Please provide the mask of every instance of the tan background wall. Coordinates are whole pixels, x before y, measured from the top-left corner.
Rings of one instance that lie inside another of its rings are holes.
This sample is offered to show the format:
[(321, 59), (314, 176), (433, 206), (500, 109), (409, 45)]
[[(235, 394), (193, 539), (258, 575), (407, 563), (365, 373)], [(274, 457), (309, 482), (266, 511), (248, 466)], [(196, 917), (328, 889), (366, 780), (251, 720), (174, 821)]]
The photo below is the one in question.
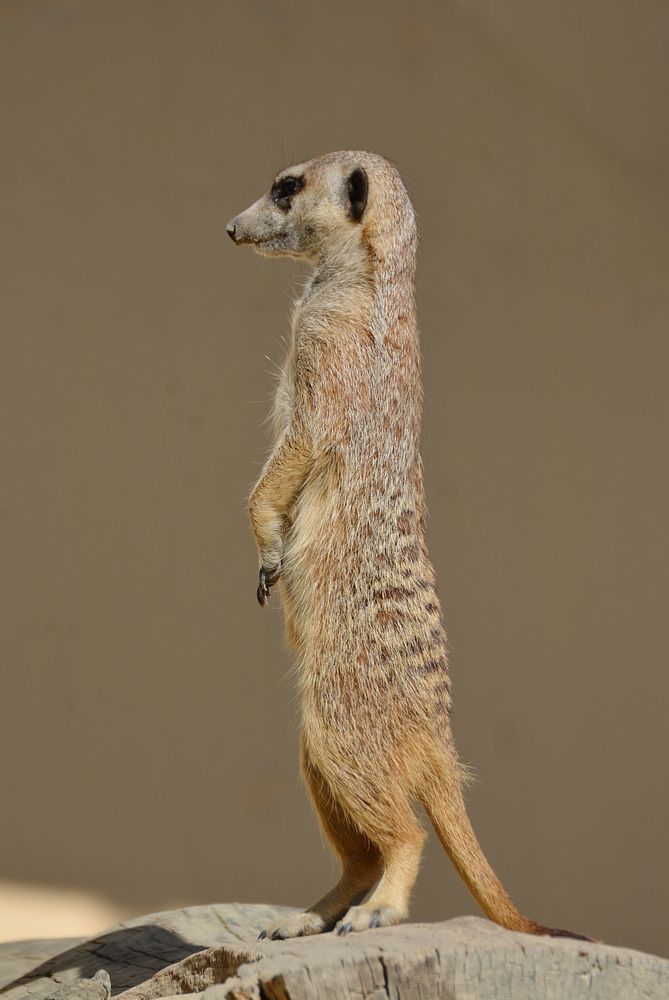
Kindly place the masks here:
[[(455, 725), (461, 752), (480, 777), (468, 800), (482, 843), (519, 904), (536, 919), (666, 954), (669, 544), (667, 265), (668, 7), (654, 0), (381, 2), (173, 0), (15, 0), (2, 3), (2, 476), (5, 567), (0, 853), (6, 877), (19, 882), (95, 890), (128, 911), (234, 898), (308, 905), (333, 876), (297, 775), (294, 696), (277, 604), (262, 614), (254, 599), (256, 557), (244, 515), (244, 497), (262, 462), (271, 362), (280, 359), (296, 268), (232, 249), (224, 223), (263, 191), (276, 168), (342, 146), (378, 150), (398, 162), (416, 202), (423, 236), (418, 285), (427, 383), (424, 444), (432, 548), (454, 647)], [(414, 917), (433, 920), (476, 909), (438, 848), (431, 844), (416, 894)]]

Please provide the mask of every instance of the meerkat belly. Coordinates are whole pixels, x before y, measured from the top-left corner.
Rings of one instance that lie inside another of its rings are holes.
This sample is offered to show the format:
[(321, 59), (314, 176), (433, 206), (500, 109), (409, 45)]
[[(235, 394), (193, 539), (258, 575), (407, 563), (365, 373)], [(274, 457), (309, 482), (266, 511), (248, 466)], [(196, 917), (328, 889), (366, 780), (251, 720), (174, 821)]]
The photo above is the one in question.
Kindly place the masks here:
[[(284, 571), (284, 598), (297, 640), (303, 713), (316, 744), (333, 746), (354, 739), (358, 725), (401, 742), (411, 730), (448, 724), (450, 692), (446, 654), (446, 639), (432, 568), (427, 555), (412, 496), (402, 492), (385, 504), (358, 492), (330, 488), (317, 478), (306, 485), (296, 509), (286, 547)], [(346, 754), (350, 747), (339, 747)]]

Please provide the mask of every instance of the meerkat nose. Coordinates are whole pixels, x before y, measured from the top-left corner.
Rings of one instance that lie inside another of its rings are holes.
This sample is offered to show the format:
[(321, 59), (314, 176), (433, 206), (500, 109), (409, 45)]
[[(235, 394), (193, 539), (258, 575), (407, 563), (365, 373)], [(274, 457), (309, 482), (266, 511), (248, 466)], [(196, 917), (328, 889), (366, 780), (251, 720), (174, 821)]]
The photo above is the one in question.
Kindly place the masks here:
[(230, 238), (236, 243), (236, 232), (237, 228), (235, 223), (229, 223), (226, 228), (226, 230)]

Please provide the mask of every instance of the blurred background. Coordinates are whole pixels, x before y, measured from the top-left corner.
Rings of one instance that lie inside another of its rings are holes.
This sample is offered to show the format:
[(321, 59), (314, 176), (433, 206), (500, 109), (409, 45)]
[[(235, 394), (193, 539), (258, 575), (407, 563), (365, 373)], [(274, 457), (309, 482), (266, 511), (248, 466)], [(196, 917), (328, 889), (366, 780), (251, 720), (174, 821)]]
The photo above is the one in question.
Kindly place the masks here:
[[(666, 955), (669, 579), (667, 130), (669, 7), (656, 0), (504, 0), (312, 3), (305, 0), (6, 0), (1, 4), (2, 200), (2, 513), (4, 586), (1, 719), (0, 938), (92, 933), (125, 916), (187, 904), (238, 900), (308, 905), (328, 887), (335, 873), (298, 777), (295, 696), (278, 601), (262, 613), (255, 602), (256, 556), (243, 505), (265, 455), (265, 418), (299, 268), (233, 249), (224, 223), (267, 189), (277, 169), (338, 147), (372, 149), (396, 161), (415, 200), (421, 228), (418, 295), (425, 361), (424, 451), (431, 545), (453, 645), (456, 739), (478, 776), (468, 802), (483, 847), (517, 903), (535, 919)], [(415, 896), (413, 920), (436, 920), (477, 910), (439, 847), (431, 840)]]

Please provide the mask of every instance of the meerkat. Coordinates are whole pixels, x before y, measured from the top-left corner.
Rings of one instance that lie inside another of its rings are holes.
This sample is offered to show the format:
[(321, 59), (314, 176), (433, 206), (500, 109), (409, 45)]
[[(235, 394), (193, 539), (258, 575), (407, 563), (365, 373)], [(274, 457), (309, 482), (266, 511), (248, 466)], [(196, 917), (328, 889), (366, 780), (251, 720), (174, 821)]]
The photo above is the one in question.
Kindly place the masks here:
[(581, 937), (544, 927), (519, 912), (485, 857), (467, 815), (463, 795), (463, 777), (450, 726), (451, 698), (445, 625), (425, 539), (425, 504), (420, 447), (422, 399), (421, 360), (415, 302), (417, 230), (413, 206), (397, 169), (379, 154), (346, 151), (329, 154), (281, 171), (266, 194), (230, 222), (226, 230), (236, 245), (249, 244), (264, 256), (286, 255), (308, 261), (314, 270), (293, 310), (291, 339), (272, 410), (275, 445), (249, 498), (248, 511), (259, 554), (258, 602), (265, 606), (275, 585), (281, 593), (288, 643), (296, 650), (301, 709), (301, 771), (325, 835), (341, 862), (342, 874), (336, 886), (306, 911), (283, 917), (260, 935), (278, 939), (336, 930), (340, 934), (395, 924), (406, 918), (426, 834), (415, 812), (421, 803), (450, 859), (486, 915), (502, 927), (529, 933)]

